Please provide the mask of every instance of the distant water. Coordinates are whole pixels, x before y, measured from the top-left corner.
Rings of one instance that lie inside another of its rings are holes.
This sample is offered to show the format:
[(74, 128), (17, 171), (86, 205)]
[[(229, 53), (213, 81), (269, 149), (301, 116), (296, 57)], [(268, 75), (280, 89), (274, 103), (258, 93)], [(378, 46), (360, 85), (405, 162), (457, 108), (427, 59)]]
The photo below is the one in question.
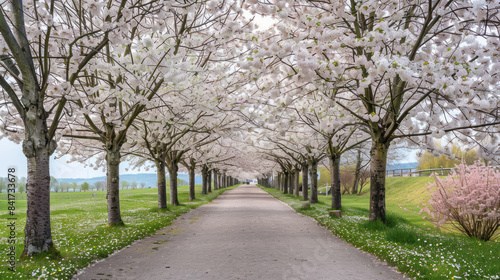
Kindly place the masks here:
[(413, 162), (409, 163), (400, 163), (387, 165), (387, 170), (404, 169), (416, 169), (418, 166), (418, 162)]

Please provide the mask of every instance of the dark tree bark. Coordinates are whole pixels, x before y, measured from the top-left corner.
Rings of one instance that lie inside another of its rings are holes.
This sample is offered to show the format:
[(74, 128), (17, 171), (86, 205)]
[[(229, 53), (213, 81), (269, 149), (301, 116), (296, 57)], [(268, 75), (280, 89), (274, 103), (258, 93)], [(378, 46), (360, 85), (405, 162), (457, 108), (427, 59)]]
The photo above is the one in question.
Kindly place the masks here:
[(217, 170), (213, 170), (213, 183), (214, 187), (213, 185), (214, 190), (217, 190), (218, 188), (217, 172)]
[(285, 187), (284, 180), (284, 173), (282, 172), (280, 173), (279, 174), (279, 190), (283, 192), (284, 192), (284, 185)]
[(51, 152), (48, 148), (41, 147), (37, 149), (34, 157), (27, 157), (27, 164), (28, 174), (26, 187), (27, 197), (27, 217), (25, 231), (24, 249), (21, 256), (33, 255), (45, 251), (52, 250), (54, 246), (51, 234), (50, 211), (50, 171), (49, 160)]
[(310, 164), (310, 168), (311, 184), (311, 191), (310, 202), (311, 204), (316, 203), (318, 202), (317, 185), (317, 163), (314, 159)]
[(340, 156), (335, 155), (331, 155), (330, 158), (330, 163), (331, 179), (332, 183), (331, 187), (332, 197), (332, 208), (336, 210), (340, 210), (341, 208), (341, 194), (340, 173)]
[(178, 202), (177, 185), (177, 178), (178, 166), (176, 162), (174, 161), (168, 165), (169, 176), (170, 188), (170, 196), (171, 204), (172, 206), (176, 206), (180, 205), (179, 200)]
[(300, 169), (297, 168), (295, 171), (295, 176), (294, 191), (294, 195), (298, 197), (300, 195), (299, 191), (300, 185)]
[(285, 171), (284, 180), (284, 185), (283, 190), (284, 188), (283, 192), (284, 194), (288, 194), (288, 188), (290, 180), (289, 181), (289, 176), (290, 176), (288, 171)]
[(189, 175), (189, 200), (191, 201), (195, 200), (195, 168), (196, 164), (195, 160), (191, 158), (190, 161), (190, 165), (188, 169)]
[(208, 187), (207, 178), (208, 180), (207, 175), (208, 169), (206, 165), (204, 164), (202, 167), (202, 194), (205, 195), (207, 194)]
[(355, 176), (352, 188), (351, 194), (357, 194), (358, 192), (358, 188), (360, 179), (361, 169), (362, 160), (361, 155), (361, 151), (362, 150), (358, 149), (357, 154), (357, 159), (355, 171)]
[(303, 201), (305, 201), (309, 200), (308, 194), (309, 184), (309, 171), (308, 173), (309, 167), (307, 163), (302, 166), (302, 172), (303, 178), (302, 183)]
[(106, 159), (107, 163), (107, 172), (106, 176), (107, 180), (107, 197), (108, 219), (108, 224), (111, 226), (118, 225), (122, 225), (123, 223), (121, 216), (120, 208), (119, 193), (119, 184), (120, 180), (119, 173), (119, 168), (121, 157), (120, 151), (120, 147), (114, 147), (108, 144)]
[(167, 207), (166, 186), (166, 176), (165, 165), (163, 161), (156, 161), (155, 163), (157, 168), (157, 172), (158, 200), (158, 208), (161, 209), (166, 209)]
[(212, 193), (212, 172), (211, 170), (207, 170), (207, 185), (209, 194), (211, 191)]
[(390, 143), (382, 143), (373, 141), (371, 151), (370, 150), (371, 156), (370, 169), (371, 173), (370, 186), (370, 207), (369, 220), (372, 221), (380, 220), (385, 223), (386, 219), (385, 194), (385, 183), (386, 165), (387, 155)]

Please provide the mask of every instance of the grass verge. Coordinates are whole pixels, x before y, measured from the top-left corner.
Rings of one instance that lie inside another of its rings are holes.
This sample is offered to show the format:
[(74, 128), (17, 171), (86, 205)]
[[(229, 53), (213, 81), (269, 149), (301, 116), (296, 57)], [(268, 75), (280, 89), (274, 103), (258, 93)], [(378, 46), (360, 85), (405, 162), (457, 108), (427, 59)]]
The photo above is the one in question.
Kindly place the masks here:
[(421, 229), (420, 224), (416, 226), (400, 215), (393, 214), (389, 211), (387, 225), (379, 222), (374, 223), (368, 222), (368, 204), (361, 208), (356, 199), (351, 204), (349, 199), (343, 201), (342, 218), (332, 218), (327, 215), (331, 205), (327, 202), (328, 197), (309, 207), (302, 207), (301, 199), (290, 194), (286, 195), (278, 190), (260, 187), (280, 200), (286, 203), (298, 212), (316, 219), (318, 223), (326, 227), (336, 235), (362, 250), (373, 254), (391, 265), (396, 266), (399, 271), (414, 279), (500, 279), (500, 242), (496, 241), (484, 242), (458, 235), (442, 233), (436, 230)]
[[(201, 186), (196, 186), (196, 200), (190, 202), (188, 198), (188, 186), (183, 186), (178, 189), (179, 200), (182, 205), (174, 207), (169, 204), (167, 209), (158, 210), (157, 205), (157, 188), (147, 189), (120, 190), (120, 201), (124, 226), (114, 227), (107, 227), (107, 209), (104, 191), (97, 192), (51, 193), (51, 219), (53, 240), (61, 255), (57, 258), (53, 258), (46, 254), (19, 260), (23, 247), (24, 235), (23, 231), (26, 220), (26, 200), (19, 196), (16, 202), (17, 206), (16, 235), (16, 272), (8, 271), (8, 248), (7, 241), (8, 227), (0, 227), (0, 236), (2, 240), (0, 244), (0, 259), (2, 263), (0, 273), (0, 279), (71, 279), (78, 269), (84, 268), (94, 261), (104, 258), (116, 251), (138, 240), (151, 235), (158, 230), (168, 225), (177, 217), (212, 200), (225, 191), (237, 186), (214, 191), (206, 195), (201, 195)], [(0, 216), (7, 225), (7, 202), (5, 193), (0, 195), (3, 212)]]

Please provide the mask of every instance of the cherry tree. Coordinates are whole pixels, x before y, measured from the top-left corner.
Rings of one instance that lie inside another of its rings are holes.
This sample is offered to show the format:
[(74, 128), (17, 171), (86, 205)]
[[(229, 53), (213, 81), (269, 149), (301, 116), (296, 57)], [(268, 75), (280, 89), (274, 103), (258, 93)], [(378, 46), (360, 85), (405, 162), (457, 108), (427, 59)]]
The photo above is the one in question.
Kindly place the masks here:
[[(142, 113), (155, 107), (172, 105), (161, 98), (186, 89), (196, 83), (198, 74), (204, 71), (210, 57), (219, 58), (218, 51), (219, 37), (226, 38), (228, 30), (233, 27), (232, 23), (239, 13), (236, 2), (199, 1), (195, 3), (171, 0), (163, 3), (151, 2), (150, 9), (154, 9), (155, 13), (148, 16), (141, 28), (131, 28), (126, 37), (119, 39), (107, 49), (107, 56), (97, 63), (87, 66), (88, 76), (82, 77), (81, 86), (76, 97), (79, 116), (68, 129), (66, 136), (84, 141), (100, 141), (104, 146), (105, 157), (101, 156), (96, 165), (106, 165), (108, 185), (108, 224), (113, 225), (123, 224), (120, 212), (118, 183), (119, 179), (119, 165), (122, 158), (121, 151), (127, 151), (127, 135)], [(170, 149), (164, 156), (174, 174), (178, 171), (174, 168), (179, 161), (182, 154)], [(80, 150), (73, 150), (77, 155)]]
[(111, 38), (122, 37), (121, 33), (124, 28), (137, 26), (148, 10), (131, 7), (129, 1), (94, 1), (90, 2), (56, 1), (35, 1), (5, 0), (1, 3), (0, 16), (0, 80), (2, 104), (1, 111), (2, 137), (7, 136), (11, 141), (23, 143), (23, 152), (27, 158), (28, 166), (27, 194), (28, 203), (24, 255), (31, 255), (44, 251), (53, 250), (50, 222), (50, 187), (49, 158), (57, 148), (57, 142), (61, 136), (59, 131), (61, 119), (72, 114), (68, 101), (79, 76), (83, 75), (86, 66), (98, 55), (104, 51)]
[(329, 99), (322, 94), (318, 96), (308, 95), (304, 97), (298, 102), (294, 102), (295, 111), (299, 119), (312, 130), (323, 137), (326, 148), (326, 153), (329, 160), (329, 168), (331, 176), (332, 209), (341, 209), (341, 193), (340, 170), (340, 163), (342, 155), (346, 152), (358, 146), (368, 139), (368, 135), (359, 129), (359, 124), (341, 107), (328, 104), (334, 104), (333, 100)]
[[(265, 61), (264, 65), (275, 65), (279, 62), (286, 65), (296, 81), (314, 83), (328, 90), (322, 91), (353, 116), (371, 136), (370, 220), (385, 220), (385, 172), (389, 147), (395, 139), (413, 137), (432, 134), (439, 136), (454, 130), (481, 130), (484, 134), (489, 132), (484, 127), (498, 124), (498, 74), (492, 71), (498, 62), (497, 52), (499, 43), (498, 32), (496, 28), (498, 4), (494, 2), (462, 1), (388, 1), (295, 1), (288, 3), (277, 1), (253, 1), (248, 9), (263, 15), (274, 15), (279, 36), (269, 36), (265, 43), (261, 37), (259, 51), (252, 56), (253, 60)], [(263, 49), (277, 50), (271, 55)], [(263, 68), (252, 66), (255, 71)]]

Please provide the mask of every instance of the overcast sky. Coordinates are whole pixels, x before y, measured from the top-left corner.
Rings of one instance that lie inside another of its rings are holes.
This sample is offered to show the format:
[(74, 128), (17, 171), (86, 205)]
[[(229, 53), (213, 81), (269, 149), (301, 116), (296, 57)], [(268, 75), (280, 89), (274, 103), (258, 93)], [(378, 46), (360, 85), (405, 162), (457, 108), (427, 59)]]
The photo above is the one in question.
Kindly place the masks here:
[[(26, 159), (22, 151), (22, 146), (14, 143), (6, 139), (2, 139), (0, 142), (0, 154), (2, 155), (2, 159), (0, 162), (0, 177), (5, 177), (7, 173), (7, 168), (14, 167), (16, 168), (18, 177), (25, 176), (26, 178), (27, 170), (26, 166), (27, 164)], [(55, 161), (52, 156), (50, 166), (51, 176), (58, 178), (90, 178), (94, 177), (105, 176), (105, 172), (101, 170), (95, 170), (92, 168), (85, 168), (84, 165), (76, 162), (67, 163), (70, 157), (69, 156), (65, 156)], [(149, 172), (134, 170), (125, 171), (129, 164), (123, 163), (120, 166), (120, 174), (148, 173), (152, 173), (150, 170)]]

